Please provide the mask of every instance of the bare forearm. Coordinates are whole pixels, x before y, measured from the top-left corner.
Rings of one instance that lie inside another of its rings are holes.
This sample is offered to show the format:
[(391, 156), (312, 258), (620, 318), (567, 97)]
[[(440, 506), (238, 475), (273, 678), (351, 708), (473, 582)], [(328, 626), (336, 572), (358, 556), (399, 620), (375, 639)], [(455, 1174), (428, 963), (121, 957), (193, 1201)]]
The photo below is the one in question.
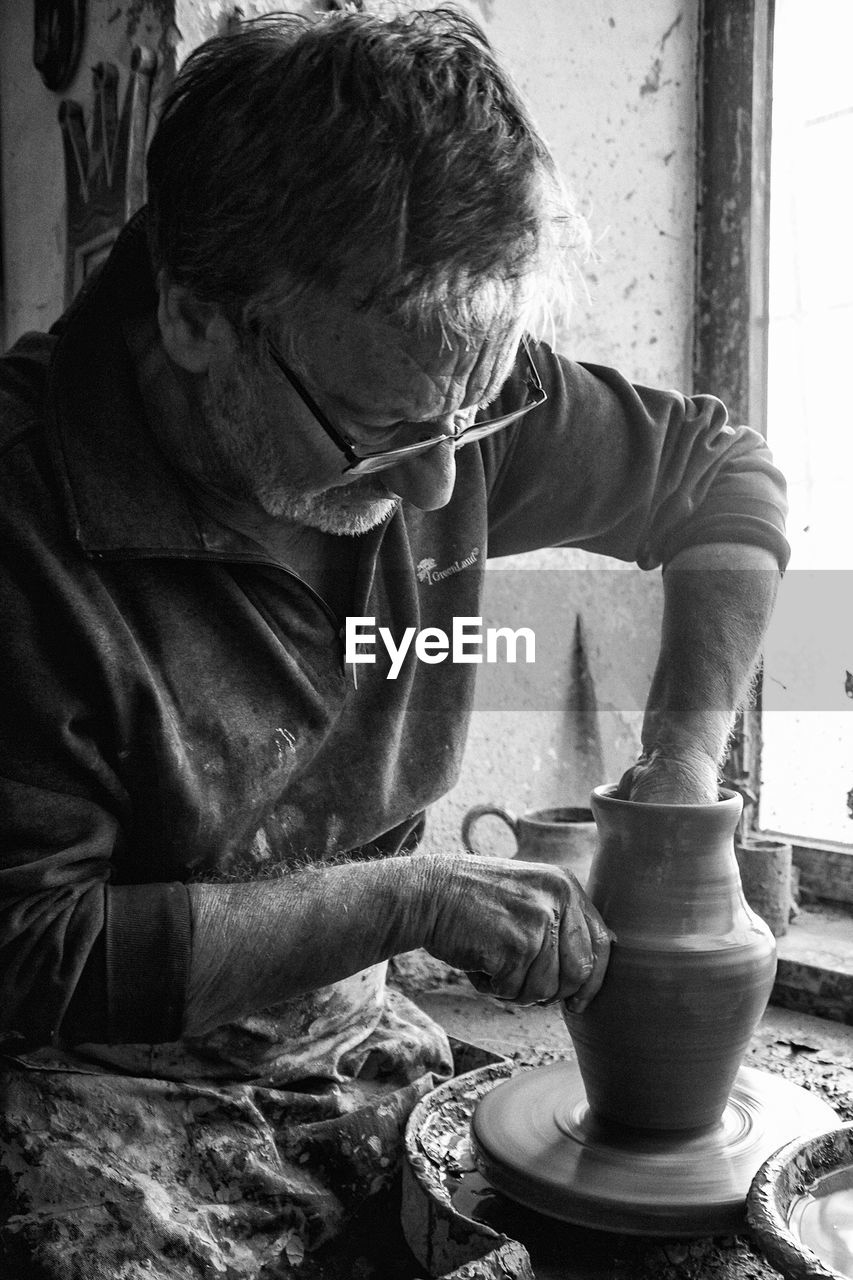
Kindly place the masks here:
[(651, 770), (642, 765), (631, 771), (631, 798), (674, 800), (682, 790), (684, 802), (706, 802), (716, 798), (717, 777), (735, 715), (747, 696), (778, 589), (779, 569), (772, 555), (760, 548), (733, 544), (713, 544), (686, 549), (671, 562), (664, 574), (665, 604), (660, 653), (645, 713), (642, 735), (644, 754)]
[(194, 920), (193, 950), (184, 1035), (200, 1035), (226, 1022), (336, 981), (401, 952), (423, 946), (449, 964), (473, 974), (492, 993), (524, 1003), (571, 998), (580, 1009), (599, 988), (609, 956), (610, 934), (575, 879), (559, 868), (458, 854), (436, 854), (310, 869), (276, 881), (253, 884), (191, 886)]
[(664, 574), (665, 606), (660, 656), (649, 697), (643, 729), (644, 748), (694, 745), (718, 762), (722, 757), (734, 717), (748, 691), (778, 589), (779, 573), (774, 557), (760, 548), (721, 544), (687, 549), (674, 559)]
[(278, 880), (243, 884), (197, 884), (190, 887), (194, 920), (192, 961), (185, 1027), (186, 1035), (199, 1035), (223, 1023), (341, 979), (400, 952), (422, 945), (428, 858), (393, 858), (327, 867), (313, 867)]

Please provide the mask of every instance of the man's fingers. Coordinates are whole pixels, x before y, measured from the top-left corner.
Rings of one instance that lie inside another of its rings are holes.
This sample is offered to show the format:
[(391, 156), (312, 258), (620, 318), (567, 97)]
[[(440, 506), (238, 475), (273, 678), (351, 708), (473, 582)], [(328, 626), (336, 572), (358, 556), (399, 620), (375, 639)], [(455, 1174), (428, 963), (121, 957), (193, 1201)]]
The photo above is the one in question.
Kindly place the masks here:
[(572, 909), (565, 912), (562, 919), (559, 942), (559, 985), (557, 995), (559, 999), (567, 999), (575, 994), (591, 977), (595, 969), (595, 956), (588, 924), (580, 904), (576, 904)]
[[(530, 966), (516, 998), (519, 1003), (547, 1003), (582, 996), (588, 1001), (599, 988), (608, 962), (610, 935), (594, 908), (583, 902), (572, 902), (561, 911), (555, 910), (551, 929)], [(588, 918), (586, 911), (594, 913)]]
[[(572, 1007), (583, 1008), (600, 988), (609, 958), (611, 936), (597, 911), (575, 879), (567, 874), (556, 874), (552, 867), (530, 864), (511, 883), (513, 893), (509, 903), (491, 916), (491, 928), (469, 929), (447, 948), (443, 957), (464, 967), (475, 989), (520, 1004), (546, 1004), (560, 1000), (573, 1001)], [(501, 882), (499, 888), (503, 894), (507, 884)]]
[(466, 975), (468, 979), (477, 991), (483, 994), (491, 995), (501, 999), (509, 999), (500, 990), (500, 979), (489, 974), (483, 971), (468, 971)]
[(589, 932), (592, 961), (591, 971), (567, 1002), (570, 1011), (578, 1013), (582, 1012), (599, 989), (603, 981), (609, 960), (611, 945), (615, 939), (593, 907), (593, 914), (586, 917)]
[(539, 949), (528, 968), (515, 999), (519, 1004), (550, 1003), (559, 997), (560, 975), (560, 946), (561, 918), (559, 910), (555, 909), (552, 920)]

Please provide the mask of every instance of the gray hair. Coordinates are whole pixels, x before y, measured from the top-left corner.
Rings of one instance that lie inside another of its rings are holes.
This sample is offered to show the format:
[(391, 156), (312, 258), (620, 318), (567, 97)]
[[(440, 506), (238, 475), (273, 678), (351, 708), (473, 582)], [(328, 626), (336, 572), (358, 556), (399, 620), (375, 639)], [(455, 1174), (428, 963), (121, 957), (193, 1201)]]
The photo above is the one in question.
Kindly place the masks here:
[(571, 252), (586, 247), (586, 227), (563, 188), (552, 157), (515, 88), (476, 22), (455, 10), (439, 9), (385, 19), (356, 12), (331, 13), (316, 21), (292, 13), (254, 20), (205, 43), (189, 56), (167, 94), (148, 156), (150, 231), (154, 262), (198, 297), (221, 307), (241, 332), (256, 332), (335, 289), (347, 288), (364, 308), (376, 307), (413, 328), (437, 325), (468, 339), (510, 308), (541, 299), (543, 286), (568, 290)]

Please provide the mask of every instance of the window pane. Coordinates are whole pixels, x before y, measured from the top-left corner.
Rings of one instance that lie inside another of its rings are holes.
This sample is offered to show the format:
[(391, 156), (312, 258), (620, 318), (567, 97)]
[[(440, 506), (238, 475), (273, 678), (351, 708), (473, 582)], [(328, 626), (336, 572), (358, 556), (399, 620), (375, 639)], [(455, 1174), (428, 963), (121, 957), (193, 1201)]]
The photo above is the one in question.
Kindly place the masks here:
[(849, 388), (853, 357), (853, 244), (850, 225), (853, 190), (853, 80), (849, 68), (853, 44), (853, 4), (848, 0), (775, 0), (773, 144), (771, 171), (768, 439), (789, 481), (792, 558), (766, 648), (762, 737), (761, 825), (768, 829), (847, 843), (853, 842), (846, 792), (853, 788), (853, 700), (846, 690), (846, 673), (853, 670), (853, 430), (853, 397)]

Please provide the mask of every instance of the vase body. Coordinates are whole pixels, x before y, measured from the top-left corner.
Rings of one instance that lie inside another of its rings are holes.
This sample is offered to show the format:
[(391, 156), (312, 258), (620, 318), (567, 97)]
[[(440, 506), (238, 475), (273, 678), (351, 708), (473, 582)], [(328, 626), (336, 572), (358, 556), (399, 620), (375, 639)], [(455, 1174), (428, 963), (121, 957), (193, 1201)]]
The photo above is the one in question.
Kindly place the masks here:
[(574, 1015), (564, 1004), (563, 1015), (573, 1042), (590, 1106), (598, 1118), (645, 1129), (690, 1129), (716, 1124), (722, 1115), (740, 1062), (769, 999), (776, 970), (775, 939), (766, 924), (749, 908), (743, 895), (734, 848), (734, 833), (743, 803), (737, 794), (722, 791), (720, 801), (706, 805), (643, 804), (614, 798), (615, 786), (595, 789), (592, 803), (600, 838), (586, 891), (616, 937), (602, 988), (583, 1013)]

